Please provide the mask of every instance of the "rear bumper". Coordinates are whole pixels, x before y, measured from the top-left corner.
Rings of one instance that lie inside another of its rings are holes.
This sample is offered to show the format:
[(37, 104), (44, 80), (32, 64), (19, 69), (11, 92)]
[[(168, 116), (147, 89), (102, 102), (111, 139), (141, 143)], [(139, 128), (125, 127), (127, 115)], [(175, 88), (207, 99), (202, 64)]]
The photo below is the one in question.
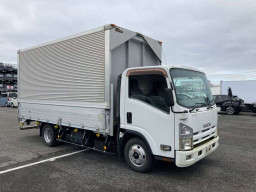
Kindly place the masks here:
[(217, 135), (217, 137), (202, 145), (197, 147), (190, 151), (176, 151), (176, 156), (175, 160), (176, 166), (181, 167), (187, 167), (194, 164), (195, 163), (208, 155), (217, 149), (219, 144), (218, 141), (219, 141), (219, 137)]

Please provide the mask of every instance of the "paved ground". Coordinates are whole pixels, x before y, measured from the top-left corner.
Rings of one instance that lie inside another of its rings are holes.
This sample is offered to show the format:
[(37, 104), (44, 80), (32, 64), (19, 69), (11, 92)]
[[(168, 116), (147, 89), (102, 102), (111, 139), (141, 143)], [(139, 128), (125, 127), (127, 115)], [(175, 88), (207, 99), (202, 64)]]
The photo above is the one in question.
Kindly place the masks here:
[[(219, 116), (219, 125), (220, 145), (219, 149), (206, 158), (191, 167), (185, 168), (178, 168), (173, 164), (158, 162), (153, 171), (147, 174), (142, 174), (131, 171), (122, 160), (119, 160), (116, 156), (103, 154), (98, 152), (86, 151), (70, 156), (43, 163), (17, 170), (6, 173), (0, 174), (0, 191), (39, 191), (106, 191), (219, 191), (256, 191), (256, 114), (242, 113), (240, 115), (230, 116), (223, 114)], [(0, 172), (6, 170), (16, 167), (81, 150), (82, 149), (69, 145), (61, 144), (53, 148), (46, 147), (39, 136), (38, 130), (19, 131), (18, 126), (15, 109), (7, 108), (0, 108)]]

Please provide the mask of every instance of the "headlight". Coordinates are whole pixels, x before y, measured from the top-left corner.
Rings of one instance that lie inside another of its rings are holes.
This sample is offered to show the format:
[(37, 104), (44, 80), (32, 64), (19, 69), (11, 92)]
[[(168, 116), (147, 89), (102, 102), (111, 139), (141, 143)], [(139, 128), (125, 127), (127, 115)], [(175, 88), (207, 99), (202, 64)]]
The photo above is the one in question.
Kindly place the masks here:
[(179, 129), (180, 145), (180, 150), (191, 150), (193, 147), (193, 129), (184, 124), (180, 123), (179, 125)]

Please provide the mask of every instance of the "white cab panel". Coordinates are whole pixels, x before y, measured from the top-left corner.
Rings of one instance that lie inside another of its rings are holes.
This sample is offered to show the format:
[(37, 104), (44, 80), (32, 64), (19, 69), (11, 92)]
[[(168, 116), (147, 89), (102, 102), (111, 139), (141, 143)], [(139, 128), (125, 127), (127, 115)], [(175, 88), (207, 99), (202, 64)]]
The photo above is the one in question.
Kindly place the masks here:
[[(154, 107), (144, 102), (128, 97), (128, 86), (125, 89), (125, 95), (123, 95), (125, 99), (124, 108), (124, 112), (120, 114), (123, 115), (123, 119), (121, 127), (127, 129), (139, 132), (146, 138), (149, 144), (154, 155), (162, 156), (167, 157), (174, 158), (174, 114), (172, 113), (169, 114)], [(172, 150), (170, 151), (164, 151), (160, 150), (160, 144), (171, 146)], [(127, 123), (127, 112), (132, 112), (132, 123), (130, 124)], [(122, 77), (126, 79), (126, 85), (128, 85), (128, 77)]]

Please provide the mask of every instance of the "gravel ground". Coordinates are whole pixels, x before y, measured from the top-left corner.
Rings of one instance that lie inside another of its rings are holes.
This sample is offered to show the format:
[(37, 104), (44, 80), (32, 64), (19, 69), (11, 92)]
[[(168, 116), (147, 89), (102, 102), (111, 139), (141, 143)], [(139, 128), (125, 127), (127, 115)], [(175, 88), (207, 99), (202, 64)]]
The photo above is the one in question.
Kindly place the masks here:
[[(73, 155), (17, 170), (11, 172), (0, 174), (0, 192), (9, 191), (38, 191), (105, 191), (219, 191), (255, 191), (256, 185), (256, 114), (250, 113), (241, 113), (240, 115), (230, 116), (223, 114), (219, 114), (219, 127), (218, 131), (220, 138), (220, 145), (218, 149), (209, 156), (190, 167), (186, 168), (178, 168), (172, 163), (158, 162), (155, 167), (150, 173), (144, 174), (134, 172), (129, 169), (123, 160), (118, 159), (115, 155), (109, 155), (92, 151), (86, 151)], [(16, 167), (81, 150), (80, 148), (66, 144), (60, 144), (53, 148), (46, 147), (39, 136), (39, 131), (35, 129), (34, 130), (20, 131), (18, 126), (16, 109), (6, 108), (0, 108), (0, 172), (12, 168)]]

